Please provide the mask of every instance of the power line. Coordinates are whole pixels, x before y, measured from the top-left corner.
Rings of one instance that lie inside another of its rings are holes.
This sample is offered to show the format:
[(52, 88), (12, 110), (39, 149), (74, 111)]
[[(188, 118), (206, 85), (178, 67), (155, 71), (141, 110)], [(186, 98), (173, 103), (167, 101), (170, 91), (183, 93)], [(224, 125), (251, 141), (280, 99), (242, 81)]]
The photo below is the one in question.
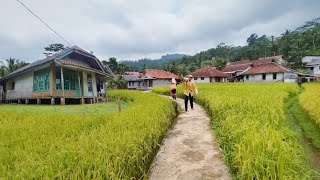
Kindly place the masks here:
[(44, 21), (38, 16), (33, 12), (23, 3), (19, 0), (16, 0), (24, 7), (32, 14), (44, 24), (52, 31), (64, 41), (70, 46), (72, 46), (71, 43), (70, 43), (59, 34), (52, 28)]

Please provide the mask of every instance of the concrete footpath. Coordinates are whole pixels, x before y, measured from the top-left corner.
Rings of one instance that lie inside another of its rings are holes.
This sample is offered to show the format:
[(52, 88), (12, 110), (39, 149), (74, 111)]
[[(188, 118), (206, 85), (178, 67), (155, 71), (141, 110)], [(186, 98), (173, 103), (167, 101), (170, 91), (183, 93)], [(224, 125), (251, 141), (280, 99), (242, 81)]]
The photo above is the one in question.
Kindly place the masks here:
[(184, 113), (184, 103), (182, 99), (177, 98), (177, 102), (183, 111), (181, 113), (178, 117), (177, 123), (172, 127), (164, 141), (156, 157), (156, 159), (151, 169), (150, 180), (168, 180), (166, 179), (175, 180), (180, 180), (216, 179), (227, 180), (232, 179), (228, 169), (223, 160), (223, 155), (215, 141), (210, 126), (210, 119), (203, 108), (199, 104), (194, 104), (194, 111), (189, 107), (190, 111)]

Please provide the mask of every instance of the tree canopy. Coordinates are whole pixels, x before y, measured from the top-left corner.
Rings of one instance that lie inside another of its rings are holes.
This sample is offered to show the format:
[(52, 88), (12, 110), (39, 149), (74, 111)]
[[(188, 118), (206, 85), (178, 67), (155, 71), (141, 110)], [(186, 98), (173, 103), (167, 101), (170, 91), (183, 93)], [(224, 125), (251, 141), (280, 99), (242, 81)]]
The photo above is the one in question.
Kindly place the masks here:
[(271, 35), (272, 36), (262, 35), (260, 36), (253, 32), (247, 39), (247, 45), (243, 46), (239, 46), (229, 45), (222, 43), (213, 48), (197, 53), (192, 56), (186, 56), (173, 61), (165, 61), (151, 62), (157, 66), (149, 66), (150, 60), (140, 60), (137, 62), (123, 62), (128, 65), (130, 70), (137, 70), (137, 63), (141, 68), (142, 62), (146, 65), (146, 68), (151, 68), (168, 70), (175, 73), (177, 71), (183, 72), (187, 74), (194, 71), (196, 69), (206, 65), (217, 66), (218, 69), (223, 68), (226, 63), (245, 59), (255, 60), (262, 57), (278, 55), (283, 55), (289, 68), (298, 69), (303, 68), (302, 57), (309, 55), (320, 55), (320, 23), (319, 25), (320, 17), (308, 22), (293, 31), (287, 30), (278, 37)]
[(1, 61), (0, 62), (0, 77), (6, 76), (5, 75), (17, 70), (18, 69), (19, 69), (29, 64), (30, 63), (13, 58), (9, 57), (11, 58), (6, 59), (6, 64), (8, 65), (5, 65), (5, 63)]

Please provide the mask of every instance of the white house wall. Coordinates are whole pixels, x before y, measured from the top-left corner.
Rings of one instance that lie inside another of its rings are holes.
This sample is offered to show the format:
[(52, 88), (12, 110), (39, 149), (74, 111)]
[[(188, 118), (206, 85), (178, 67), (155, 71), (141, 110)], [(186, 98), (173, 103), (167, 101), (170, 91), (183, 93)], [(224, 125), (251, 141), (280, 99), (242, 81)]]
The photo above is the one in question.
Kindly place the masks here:
[(33, 87), (33, 72), (30, 72), (16, 77), (12, 79), (12, 83), (13, 81), (15, 84), (15, 86), (13, 90), (7, 90), (6, 97), (6, 99), (10, 100), (11, 99), (26, 98), (30, 98), (32, 97)]
[(171, 83), (171, 79), (156, 79), (154, 80), (153, 81), (153, 87), (157, 86), (168, 85)]
[[(129, 82), (128, 80), (127, 87), (129, 89), (138, 89), (138, 81), (130, 81), (131, 83), (129, 86)], [(133, 84), (132, 85), (132, 83), (133, 83)]]
[(315, 65), (313, 70), (314, 74), (319, 76), (320, 74), (320, 65)]
[(262, 78), (262, 74), (259, 74), (249, 75), (249, 81), (246, 77), (246, 74), (244, 77), (244, 81), (247, 82), (271, 82), (280, 81), (284, 81), (284, 73), (277, 73), (277, 78), (275, 79), (273, 79), (273, 73), (266, 74), (266, 78), (264, 81)]
[[(210, 78), (208, 77), (204, 77), (204, 78), (202, 81), (200, 77), (197, 77), (197, 79), (194, 78), (194, 82), (197, 83), (209, 83), (210, 82)], [(214, 82), (214, 79), (213, 80)]]
[(296, 82), (296, 80), (298, 76), (296, 73), (284, 73), (284, 82)]

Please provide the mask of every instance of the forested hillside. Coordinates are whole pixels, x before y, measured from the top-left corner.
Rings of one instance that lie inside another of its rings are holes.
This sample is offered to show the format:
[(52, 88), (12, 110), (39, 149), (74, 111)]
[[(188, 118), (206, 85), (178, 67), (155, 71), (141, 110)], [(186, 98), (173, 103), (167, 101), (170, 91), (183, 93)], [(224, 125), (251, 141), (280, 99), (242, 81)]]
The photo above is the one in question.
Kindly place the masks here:
[(309, 21), (294, 30), (287, 30), (278, 37), (271, 35), (259, 35), (255, 33), (251, 34), (247, 39), (247, 45), (243, 46), (234, 46), (223, 43), (217, 45), (217, 47), (202, 51), (192, 56), (187, 56), (180, 59), (174, 60), (169, 59), (152, 61), (147, 59), (143, 59), (135, 62), (130, 61), (121, 62), (126, 65), (126, 69), (130, 70), (141, 71), (146, 68), (164, 69), (175, 73), (180, 72), (187, 73), (191, 72), (200, 67), (208, 65), (215, 66), (222, 69), (226, 63), (243, 59), (257, 59), (261, 57), (277, 55), (283, 54), (287, 62), (287, 66), (294, 69), (298, 69), (302, 67), (301, 58), (306, 55), (320, 55), (320, 17), (310, 21)]

